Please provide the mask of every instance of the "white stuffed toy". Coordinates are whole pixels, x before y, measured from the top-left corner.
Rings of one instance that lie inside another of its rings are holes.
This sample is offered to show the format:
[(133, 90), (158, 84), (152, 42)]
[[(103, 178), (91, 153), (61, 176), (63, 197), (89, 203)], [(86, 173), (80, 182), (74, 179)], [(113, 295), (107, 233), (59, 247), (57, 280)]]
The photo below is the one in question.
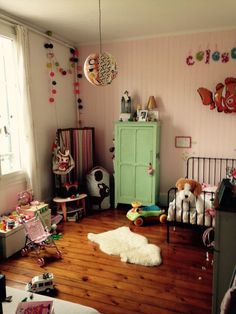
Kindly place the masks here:
[[(190, 179), (180, 178), (176, 183), (176, 187), (178, 191), (176, 195), (176, 202), (177, 208), (181, 208), (180, 212), (176, 213), (177, 217), (177, 221), (181, 221), (186, 222), (195, 223), (195, 208), (199, 198), (202, 191), (201, 184), (194, 180)], [(182, 218), (181, 220), (181, 216), (182, 214)]]

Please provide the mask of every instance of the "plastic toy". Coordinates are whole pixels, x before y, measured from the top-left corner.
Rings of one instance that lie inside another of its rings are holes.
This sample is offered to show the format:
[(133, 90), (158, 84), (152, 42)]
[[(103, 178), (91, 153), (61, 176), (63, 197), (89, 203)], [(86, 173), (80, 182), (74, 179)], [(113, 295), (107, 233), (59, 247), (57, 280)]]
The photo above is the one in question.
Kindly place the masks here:
[(154, 205), (143, 207), (140, 206), (143, 205), (139, 202), (133, 202), (132, 204), (131, 202), (132, 208), (127, 213), (127, 218), (131, 221), (137, 226), (142, 226), (145, 220), (156, 220), (162, 223), (166, 222), (167, 217), (165, 213), (165, 210), (160, 209), (158, 206)]
[(50, 293), (55, 287), (53, 280), (54, 280), (54, 275), (51, 273), (43, 273), (43, 274), (33, 277), (32, 279), (26, 286), (27, 291), (35, 293), (42, 292)]
[(45, 265), (45, 261), (43, 257), (42, 258), (40, 253), (43, 249), (50, 248), (54, 248), (56, 251), (56, 255), (57, 259), (62, 258), (62, 254), (55, 243), (51, 233), (47, 231), (49, 230), (48, 229), (39, 212), (38, 211), (36, 216), (27, 221), (23, 221), (23, 225), (25, 229), (26, 233), (26, 242), (25, 246), (21, 251), (22, 256), (23, 256), (27, 255), (30, 251), (34, 249), (36, 254), (38, 264), (41, 267)]

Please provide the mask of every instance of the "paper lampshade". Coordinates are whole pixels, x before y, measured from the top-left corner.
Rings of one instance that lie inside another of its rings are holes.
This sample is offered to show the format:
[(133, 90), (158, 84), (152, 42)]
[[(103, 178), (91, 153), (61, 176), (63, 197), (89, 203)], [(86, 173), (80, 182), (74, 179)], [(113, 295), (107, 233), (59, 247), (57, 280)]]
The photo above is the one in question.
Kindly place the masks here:
[(100, 86), (104, 86), (110, 84), (117, 75), (117, 67), (116, 62), (113, 57), (113, 56), (105, 52), (101, 53), (94, 53), (89, 55), (85, 61), (84, 66), (84, 70), (85, 76), (90, 83), (94, 85)]
[(98, 0), (99, 8), (99, 34), (100, 48), (100, 52), (98, 53), (93, 53), (89, 55), (85, 61), (84, 66), (84, 70), (85, 76), (90, 83), (97, 86), (105, 86), (111, 84), (113, 80), (117, 75), (117, 65), (115, 60), (113, 56), (107, 52), (103, 52), (102, 47), (102, 43), (101, 20), (101, 0)]

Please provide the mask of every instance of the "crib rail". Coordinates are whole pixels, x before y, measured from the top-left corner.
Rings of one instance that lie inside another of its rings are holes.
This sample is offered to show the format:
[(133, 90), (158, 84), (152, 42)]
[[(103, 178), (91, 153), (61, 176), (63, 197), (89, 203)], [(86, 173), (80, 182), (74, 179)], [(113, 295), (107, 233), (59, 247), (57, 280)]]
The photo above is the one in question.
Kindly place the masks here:
[[(222, 179), (227, 178), (229, 168), (236, 168), (236, 159), (232, 158), (222, 158), (200, 157), (191, 157), (187, 159), (186, 168), (186, 178), (198, 181), (200, 184), (205, 183), (211, 186), (218, 186)], [(192, 220), (190, 224), (190, 208), (186, 211), (185, 207), (185, 222), (183, 219), (183, 214), (181, 214), (181, 219), (176, 217), (176, 203), (175, 206), (174, 219), (171, 221), (167, 221), (167, 242), (170, 243), (170, 225), (176, 225), (187, 226), (187, 225), (199, 228), (205, 227), (205, 228), (210, 226), (205, 226), (205, 214), (208, 209), (206, 205), (206, 193), (210, 192), (203, 192), (203, 221), (201, 225), (197, 224), (197, 213), (195, 224)], [(176, 202), (176, 196), (177, 190), (174, 186), (168, 190), (168, 204), (174, 200), (174, 198)], [(212, 202), (215, 197), (215, 193), (211, 192), (210, 191)], [(182, 208), (182, 212), (184, 212), (183, 207)], [(186, 220), (186, 214), (188, 219)], [(212, 226), (212, 219), (211, 224)]]
[(190, 157), (187, 161), (187, 169), (186, 178), (192, 179), (197, 181), (201, 183), (207, 183), (211, 185), (218, 185), (222, 180), (222, 179), (227, 177), (227, 169), (236, 167), (236, 159), (230, 158), (220, 158), (200, 157)]
[[(170, 240), (170, 225), (180, 225), (185, 226), (187, 225), (194, 228), (197, 226), (199, 228), (212, 227), (213, 225), (213, 217), (209, 215), (209, 218), (210, 222), (206, 223), (206, 213), (213, 209), (212, 208), (208, 208), (206, 200), (208, 194), (208, 198), (212, 201), (212, 205), (213, 204), (215, 197), (215, 193), (213, 192), (203, 191), (202, 194), (203, 202), (203, 206), (201, 216), (202, 214), (202, 220), (200, 224), (198, 218), (198, 214), (199, 215), (197, 211), (195, 213), (195, 217), (191, 219), (191, 210), (192, 210), (189, 203), (185, 203), (185, 208), (184, 205), (184, 201), (182, 201), (181, 206), (181, 215), (177, 217), (177, 206), (176, 202), (177, 198), (176, 193), (178, 192), (177, 188), (171, 188), (168, 192), (168, 204), (170, 204), (170, 202), (174, 202), (173, 216), (173, 220), (167, 221), (167, 241), (169, 244)], [(187, 204), (187, 209), (186, 207)]]

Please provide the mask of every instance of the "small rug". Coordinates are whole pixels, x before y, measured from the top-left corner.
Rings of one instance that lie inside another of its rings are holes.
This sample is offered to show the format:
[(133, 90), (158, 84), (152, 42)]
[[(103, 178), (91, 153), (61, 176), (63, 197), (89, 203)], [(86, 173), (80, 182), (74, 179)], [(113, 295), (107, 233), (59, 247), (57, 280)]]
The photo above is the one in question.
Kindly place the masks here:
[(88, 239), (98, 244), (103, 252), (110, 255), (116, 255), (120, 256), (122, 262), (127, 262), (140, 265), (147, 266), (156, 266), (160, 265), (162, 261), (159, 247), (153, 244), (149, 244), (147, 238), (141, 235), (134, 233), (127, 227), (123, 226), (116, 229), (98, 234), (88, 233)]

